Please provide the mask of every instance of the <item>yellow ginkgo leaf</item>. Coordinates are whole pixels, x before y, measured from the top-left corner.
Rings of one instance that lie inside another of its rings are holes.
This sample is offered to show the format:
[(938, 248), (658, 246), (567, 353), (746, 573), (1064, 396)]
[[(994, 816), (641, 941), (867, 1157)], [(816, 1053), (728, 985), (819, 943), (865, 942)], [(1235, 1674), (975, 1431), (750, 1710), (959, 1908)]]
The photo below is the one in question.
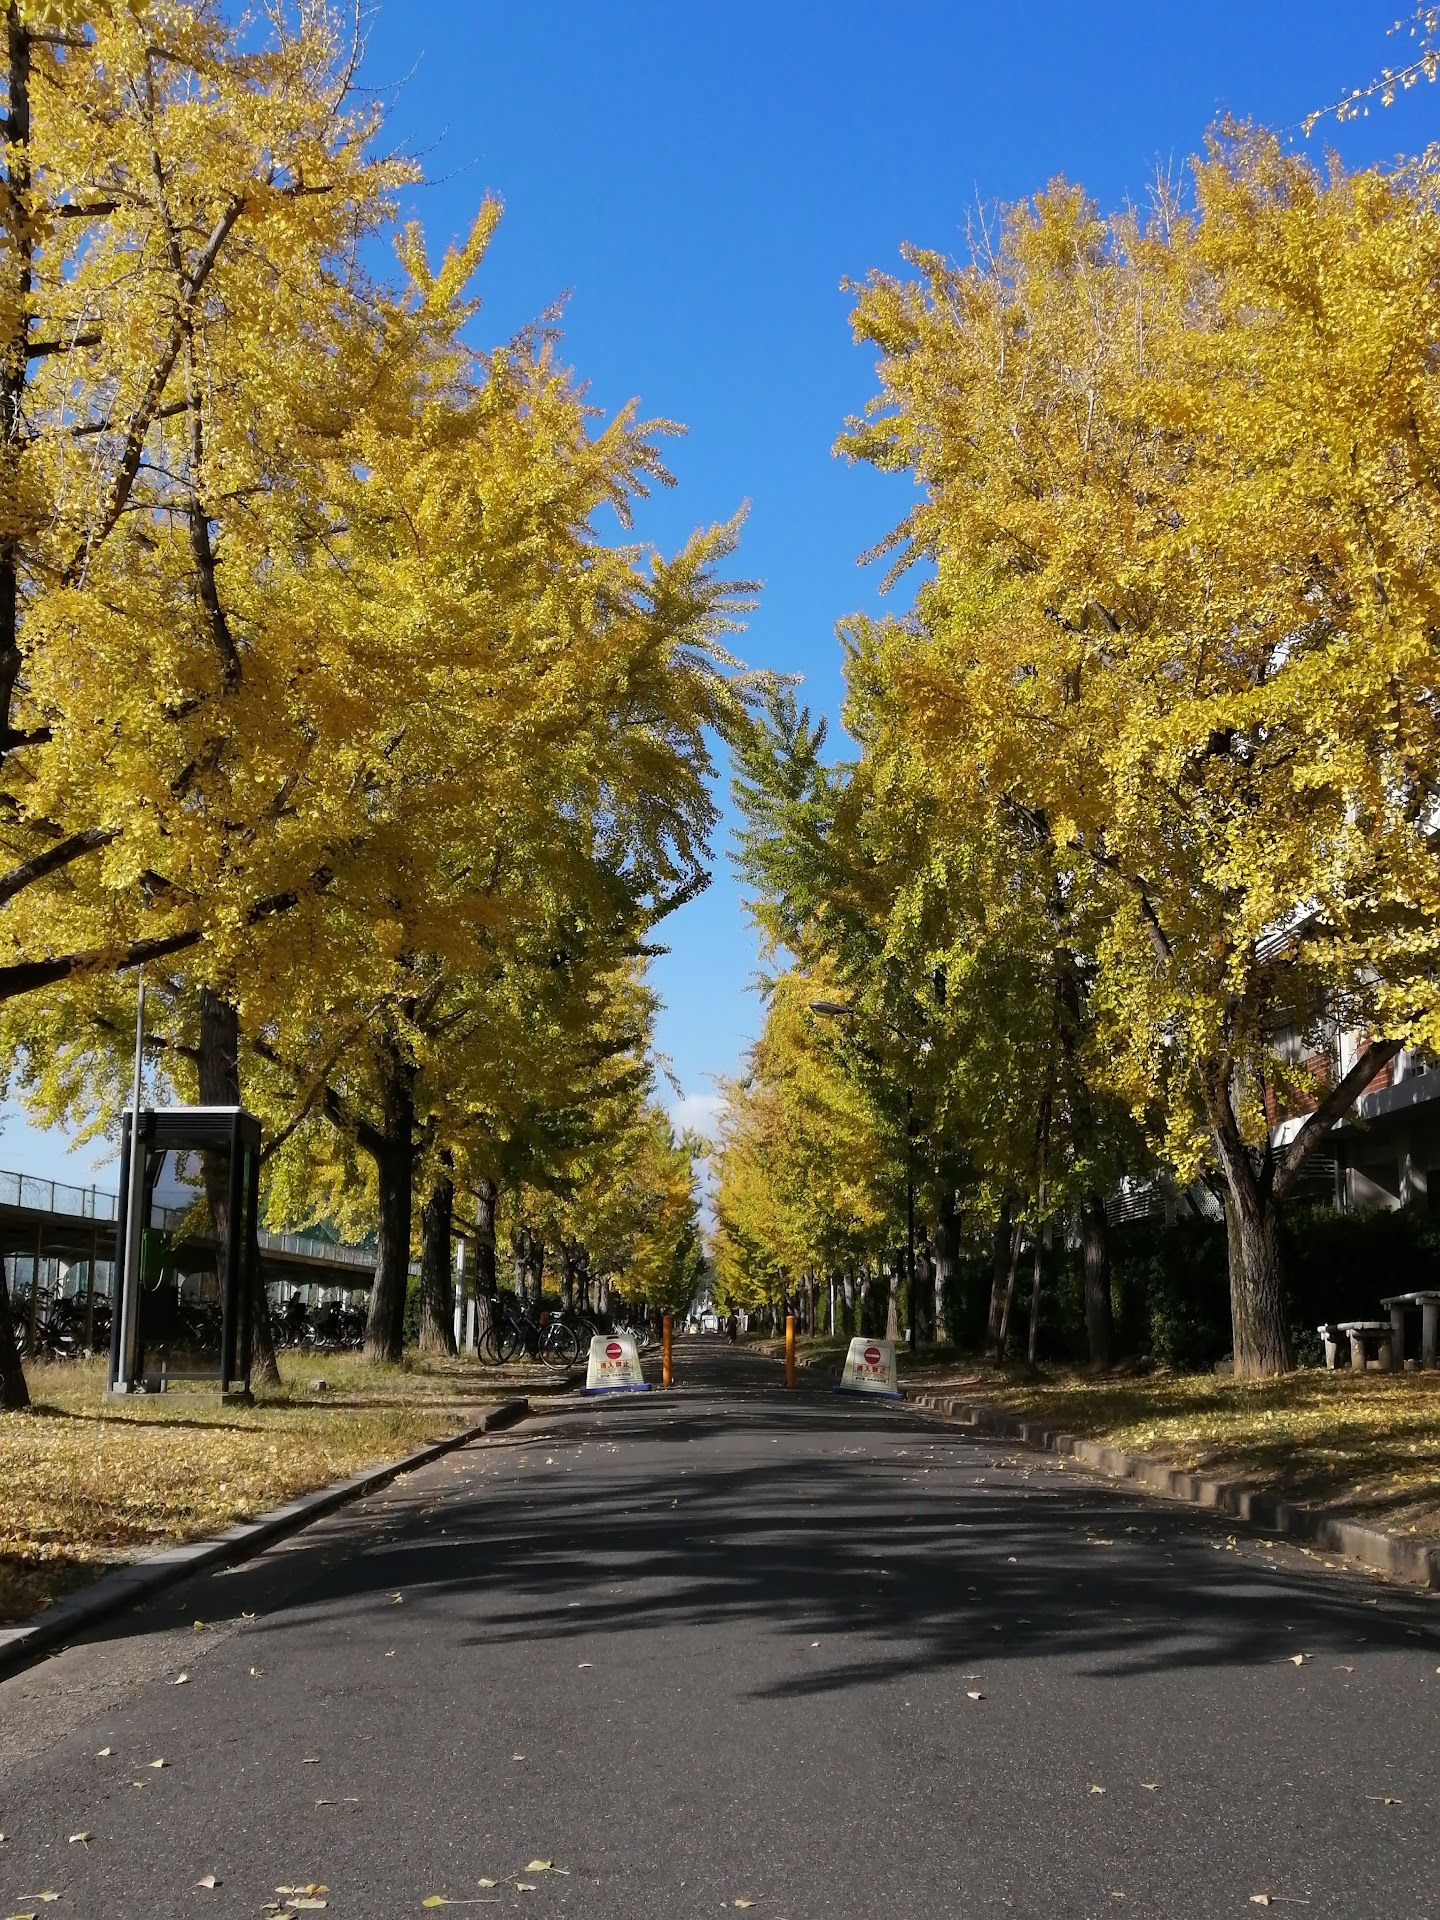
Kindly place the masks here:
[(530, 1860), (525, 1871), (530, 1872), (545, 1872), (551, 1869), (553, 1862), (549, 1860), (537, 1859)]
[(203, 1876), (196, 1883), (198, 1888), (212, 1890), (223, 1884), (215, 1874), (211, 1873)]

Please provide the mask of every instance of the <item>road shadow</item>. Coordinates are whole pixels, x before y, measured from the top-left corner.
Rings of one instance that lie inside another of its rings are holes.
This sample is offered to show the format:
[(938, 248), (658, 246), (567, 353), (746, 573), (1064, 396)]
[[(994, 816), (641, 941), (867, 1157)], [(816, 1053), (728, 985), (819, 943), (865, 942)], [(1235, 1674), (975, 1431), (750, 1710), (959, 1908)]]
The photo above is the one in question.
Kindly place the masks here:
[(204, 1606), (191, 1582), (110, 1630), (112, 1636), (169, 1626), (176, 1617), (255, 1614), (250, 1632), (264, 1637), (319, 1613), (334, 1623), (337, 1647), (353, 1622), (403, 1595), (407, 1633), (420, 1622), (443, 1650), (527, 1644), (542, 1658), (605, 1635), (642, 1636), (663, 1628), (741, 1622), (820, 1651), (800, 1672), (753, 1683), (756, 1696), (814, 1694), (947, 1670), (1064, 1657), (1079, 1674), (1115, 1679), (1293, 1659), (1352, 1664), (1357, 1652), (1420, 1650), (1440, 1662), (1440, 1618), (1427, 1598), (1376, 1587), (1218, 1518), (1085, 1478), (1080, 1470), (894, 1410), (824, 1395), (765, 1392), (702, 1397), (555, 1404), (474, 1454), (457, 1454), (312, 1528), (262, 1559), (213, 1578)]

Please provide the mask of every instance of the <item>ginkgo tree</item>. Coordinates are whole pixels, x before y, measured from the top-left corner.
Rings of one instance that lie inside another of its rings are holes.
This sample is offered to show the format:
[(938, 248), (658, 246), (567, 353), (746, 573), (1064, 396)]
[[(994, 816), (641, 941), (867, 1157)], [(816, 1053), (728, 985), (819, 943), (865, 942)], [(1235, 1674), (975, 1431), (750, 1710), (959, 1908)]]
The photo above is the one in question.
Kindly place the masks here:
[[(1226, 128), (1194, 167), (1192, 200), (1105, 219), (1079, 188), (1060, 182), (1013, 211), (989, 249), (964, 264), (916, 252), (911, 280), (876, 274), (857, 293), (855, 332), (879, 351), (879, 395), (841, 443), (850, 457), (914, 476), (922, 495), (890, 543), (898, 566), (933, 561), (911, 621), (890, 623), (880, 653), (943, 820), (1022, 824), (1096, 928), (1090, 1001), (1112, 1088), (1151, 1126), (1156, 1149), (1187, 1177), (1212, 1164), (1226, 1193), (1236, 1373), (1262, 1375), (1289, 1366), (1277, 1216), (1321, 1139), (1401, 1046), (1438, 1039), (1434, 959), (1440, 912), (1435, 840), (1437, 780), (1436, 438), (1440, 409), (1433, 354), (1440, 247), (1440, 181), (1431, 165), (1324, 175), (1262, 133)], [(1264, 1093), (1274, 1087), (1313, 1094), (1314, 1110), (1291, 1141), (1273, 1144)], [(1283, 1044), (1288, 1031), (1334, 1056), (1322, 1084), (1300, 1086)]]
[[(7, 193), (0, 243), (0, 352), (9, 383), (0, 527), (0, 832), (12, 864), (0, 881), (0, 996), (12, 1002), (6, 1041), (39, 1099), (58, 1111), (87, 1078), (74, 1049), (113, 1050), (119, 1021), (107, 974), (146, 961), (173, 1014), (175, 1059), (229, 1099), (251, 1092), (296, 1154), (314, 1124), (366, 1141), (382, 1229), (371, 1347), (393, 1354), (410, 1258), (413, 1183), (468, 1149), (462, 1124), (524, 1060), (515, 1019), (484, 1036), (499, 982), (566, 973), (577, 1046), (598, 981), (643, 958), (648, 928), (701, 884), (712, 819), (708, 730), (725, 730), (744, 696), (718, 643), (739, 607), (722, 575), (737, 529), (710, 528), (666, 560), (596, 531), (669, 476), (634, 408), (601, 422), (543, 326), (484, 352), (467, 345), (475, 276), (499, 213), (493, 202), (435, 265), (417, 228), (393, 229), (394, 194), (415, 170), (379, 156), (374, 102), (356, 92), (352, 23), (321, 2), (235, 21), (209, 0), (41, 8), (13, 0), (9, 18)], [(366, 272), (387, 227), (397, 241), (398, 279)], [(19, 994), (48, 993), (48, 1027)]]

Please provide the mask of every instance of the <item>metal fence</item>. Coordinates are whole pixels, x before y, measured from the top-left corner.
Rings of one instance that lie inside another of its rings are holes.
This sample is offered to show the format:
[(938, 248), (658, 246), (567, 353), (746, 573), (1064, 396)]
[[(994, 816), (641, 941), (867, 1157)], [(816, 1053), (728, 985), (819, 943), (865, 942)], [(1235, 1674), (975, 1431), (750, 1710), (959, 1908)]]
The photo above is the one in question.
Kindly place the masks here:
[[(87, 1188), (14, 1172), (0, 1171), (0, 1205), (114, 1225), (118, 1219), (118, 1196), (92, 1186)], [(261, 1230), (258, 1237), (261, 1250), (280, 1256), (289, 1255), (370, 1270), (376, 1265), (374, 1251), (333, 1243), (320, 1237), (287, 1232), (275, 1233)], [(156, 1207), (152, 1214), (156, 1225), (171, 1230), (182, 1229), (192, 1210), (189, 1206)]]

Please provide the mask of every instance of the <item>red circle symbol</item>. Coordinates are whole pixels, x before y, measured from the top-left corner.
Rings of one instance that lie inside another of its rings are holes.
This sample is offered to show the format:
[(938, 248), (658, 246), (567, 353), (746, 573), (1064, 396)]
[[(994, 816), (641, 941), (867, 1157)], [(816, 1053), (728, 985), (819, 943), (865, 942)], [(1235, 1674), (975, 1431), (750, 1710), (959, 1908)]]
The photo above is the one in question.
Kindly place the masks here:
[(623, 1349), (619, 1342), (611, 1340), (606, 1346), (606, 1355), (611, 1361), (620, 1359), (623, 1355)]
[(879, 1349), (873, 1345), (865, 1349), (864, 1358), (867, 1364), (871, 1366), (879, 1366), (881, 1359), (881, 1354)]

